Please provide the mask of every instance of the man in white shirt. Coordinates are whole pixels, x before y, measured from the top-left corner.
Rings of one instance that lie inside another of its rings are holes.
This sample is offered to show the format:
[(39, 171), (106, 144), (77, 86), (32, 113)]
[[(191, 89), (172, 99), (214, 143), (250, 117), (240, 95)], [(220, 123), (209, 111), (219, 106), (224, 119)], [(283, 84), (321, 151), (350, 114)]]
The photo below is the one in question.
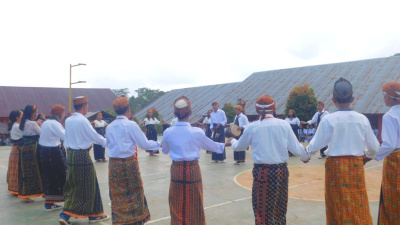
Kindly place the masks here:
[(39, 143), (41, 146), (40, 156), (41, 162), (41, 176), (45, 198), (45, 211), (61, 210), (62, 206), (54, 203), (62, 202), (64, 201), (63, 190), (66, 180), (66, 167), (65, 150), (60, 142), (65, 140), (65, 131), (60, 122), (65, 118), (65, 106), (59, 105), (54, 105), (51, 110), (51, 116), (48, 120), (44, 121), (41, 127), (41, 134), (39, 139)]
[[(236, 105), (235, 108), (235, 113), (236, 115), (233, 124), (237, 125), (239, 127), (236, 129), (240, 130), (241, 133), (238, 139), (242, 136), (243, 133), (245, 128), (249, 123), (247, 116), (243, 114), (243, 107), (240, 105)], [(246, 151), (234, 151), (234, 161), (236, 161), (235, 165), (242, 165), (245, 163)]]
[(114, 110), (118, 115), (114, 121), (106, 128), (107, 145), (109, 160), (109, 190), (111, 202), (112, 216), (113, 223), (118, 224), (144, 224), (150, 219), (150, 215), (143, 189), (143, 183), (141, 178), (137, 156), (135, 149), (138, 144), (141, 149), (154, 150), (158, 150), (160, 146), (159, 142), (151, 140), (149, 141), (141, 130), (137, 123), (128, 119), (132, 116), (129, 106), (129, 100), (124, 94), (115, 99), (113, 103)]
[[(378, 161), (384, 160), (383, 167), (379, 213), (378, 224), (397, 224), (400, 219), (400, 210), (398, 202), (400, 202), (400, 164), (399, 160), (400, 156), (400, 82), (392, 81), (387, 83), (383, 84), (382, 89), (384, 96), (385, 105), (390, 107), (389, 111), (384, 114), (382, 122), (382, 131), (381, 135), (382, 139), (382, 143), (375, 158)], [(365, 157), (364, 161), (366, 162), (371, 159)]]
[(248, 125), (240, 139), (238, 140), (230, 138), (226, 144), (231, 144), (234, 151), (244, 151), (250, 144), (252, 147), (252, 157), (254, 162), (253, 175), (252, 201), (255, 218), (255, 224), (286, 224), (286, 217), (288, 198), (288, 180), (289, 174), (287, 166), (287, 162), (289, 158), (288, 150), (294, 154), (299, 156), (302, 161), (307, 162), (309, 157), (303, 146), (299, 143), (297, 138), (293, 132), (291, 127), (286, 121), (274, 118), (275, 106), (275, 102), (271, 96), (263, 95), (258, 98), (255, 105), (256, 111), (260, 116), (260, 121), (254, 122)]
[(65, 202), (63, 211), (60, 215), (59, 224), (66, 225), (72, 224), (68, 221), (70, 217), (83, 218), (89, 217), (89, 222), (91, 223), (108, 220), (109, 216), (104, 214), (100, 191), (95, 169), (89, 153), (92, 143), (96, 143), (106, 147), (106, 139), (95, 131), (89, 121), (84, 116), (88, 111), (88, 100), (87, 96), (75, 97), (73, 101), (75, 112), (73, 115), (66, 119), (65, 126), (65, 143), (68, 153), (68, 169), (67, 180), (64, 189)]
[(372, 218), (370, 212), (368, 199), (365, 182), (363, 159), (364, 155), (369, 158), (373, 158), (376, 156), (379, 144), (372, 130), (368, 119), (363, 115), (351, 110), (351, 104), (354, 100), (352, 85), (345, 78), (340, 78), (335, 82), (333, 90), (333, 101), (338, 110), (337, 112), (327, 115), (321, 121), (314, 137), (307, 147), (308, 154), (313, 154), (323, 147), (329, 145), (329, 150), (325, 151), (328, 157), (325, 164), (325, 194), (326, 216), (327, 224), (344, 224), (348, 221), (357, 221), (357, 224), (367, 224), (372, 225)]
[(206, 225), (203, 203), (203, 197), (202, 178), (198, 160), (200, 157), (199, 150), (203, 149), (217, 153), (223, 153), (225, 144), (215, 142), (208, 138), (202, 129), (196, 127), (192, 127), (188, 121), (191, 114), (191, 102), (183, 96), (175, 100), (174, 105), (174, 113), (177, 117), (179, 121), (176, 125), (165, 130), (162, 142), (162, 150), (164, 154), (168, 154), (173, 161), (171, 167), (171, 180), (169, 194), (169, 202), (171, 218), (171, 224), (189, 224)]
[[(325, 116), (329, 114), (329, 112), (324, 109), (324, 103), (320, 101), (319, 101), (317, 106), (317, 110), (318, 110), (314, 115), (312, 119), (306, 122), (305, 121), (301, 121), (302, 124), (306, 124), (313, 125), (318, 129), (318, 126), (321, 121)], [(326, 157), (325, 153), (324, 153), (327, 148), (327, 146), (324, 146), (324, 147), (320, 149), (320, 154), (319, 159), (322, 159)]]
[[(213, 112), (212, 112), (210, 117), (211, 119), (210, 128), (213, 134), (212, 139), (217, 142), (224, 143), (225, 143), (225, 126), (227, 122), (227, 119), (224, 111), (220, 109), (219, 108), (219, 103), (217, 102), (213, 102), (212, 104)], [(225, 150), (221, 154), (213, 152), (212, 155), (212, 160), (217, 163), (220, 161), (222, 162), (226, 159), (226, 155)]]

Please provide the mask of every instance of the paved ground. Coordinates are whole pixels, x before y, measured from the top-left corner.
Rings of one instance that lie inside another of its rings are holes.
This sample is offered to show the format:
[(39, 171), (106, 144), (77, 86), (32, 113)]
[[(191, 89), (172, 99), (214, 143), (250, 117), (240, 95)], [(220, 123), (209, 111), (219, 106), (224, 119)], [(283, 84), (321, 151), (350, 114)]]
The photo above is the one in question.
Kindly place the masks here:
[[(254, 224), (254, 218), (251, 206), (251, 191), (236, 182), (237, 174), (243, 174), (252, 169), (251, 150), (246, 152), (247, 162), (242, 166), (233, 166), (233, 154), (231, 149), (227, 147), (227, 159), (225, 163), (211, 163), (211, 156), (201, 152), (200, 166), (202, 171), (204, 192), (204, 202), (207, 224), (214, 225)], [(140, 168), (144, 185), (145, 194), (148, 201), (152, 219), (148, 224), (160, 225), (169, 224), (168, 190), (170, 176), (169, 172), (171, 161), (169, 157), (161, 154), (154, 157), (149, 156), (143, 151), (139, 151)], [(287, 218), (287, 224), (300, 225), (318, 225), (325, 224), (325, 207), (323, 199), (323, 177), (311, 175), (306, 179), (300, 180), (294, 175), (290, 175), (290, 196), (294, 196), (289, 199)], [(10, 147), (0, 147), (0, 224), (13, 224), (52, 225), (57, 224), (59, 212), (43, 212), (44, 198), (34, 198), (35, 203), (22, 203), (16, 198), (9, 195), (7, 191), (6, 176)], [(95, 163), (104, 207), (106, 214), (110, 214), (110, 200), (108, 194), (108, 163)], [(324, 161), (314, 156), (309, 164), (304, 164), (295, 157), (290, 158), (289, 163), (292, 172), (300, 171), (299, 168), (312, 171), (323, 172)], [(382, 164), (372, 160), (367, 166), (366, 174), (372, 174), (372, 183), (380, 183), (379, 173), (382, 169)], [(378, 200), (370, 201), (370, 207), (374, 222), (376, 224), (378, 211)], [(70, 219), (75, 224), (88, 224), (87, 219)], [(370, 188), (368, 192), (370, 196), (380, 194), (377, 188)], [(308, 190), (307, 194), (292, 195), (298, 192), (302, 193), (302, 190)], [(111, 224), (111, 221), (105, 221), (97, 224)], [(314, 185), (318, 185), (313, 189), (309, 189)]]

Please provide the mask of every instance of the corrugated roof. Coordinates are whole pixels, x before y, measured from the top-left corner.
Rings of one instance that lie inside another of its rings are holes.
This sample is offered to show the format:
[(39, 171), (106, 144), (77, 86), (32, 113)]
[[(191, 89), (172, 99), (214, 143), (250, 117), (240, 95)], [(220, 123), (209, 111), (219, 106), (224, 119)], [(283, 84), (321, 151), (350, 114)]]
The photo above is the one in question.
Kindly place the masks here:
[[(49, 116), (51, 107), (55, 104), (60, 104), (66, 106), (67, 110), (69, 106), (69, 88), (59, 88), (37, 87), (22, 87), (0, 86), (0, 117), (7, 117), (12, 110), (19, 109), (23, 109), (28, 104), (33, 104), (38, 106), (39, 112)], [(108, 108), (113, 109), (112, 102), (115, 100), (116, 96), (110, 89), (90, 88), (92, 89), (84, 88), (72, 88), (72, 98), (79, 96), (88, 96), (89, 110), (92, 111), (100, 111)]]
[(353, 85), (355, 99), (353, 106), (355, 111), (366, 114), (384, 114), (389, 108), (384, 104), (381, 89), (382, 83), (394, 80), (400, 80), (400, 57), (389, 57), (384, 58), (320, 65), (252, 73), (247, 79), (239, 83), (222, 84), (173, 90), (158, 99), (143, 110), (137, 113), (138, 118), (142, 119), (149, 108), (155, 106), (167, 121), (173, 118), (173, 101), (178, 97), (182, 95), (187, 96), (192, 102), (193, 112), (192, 121), (196, 120), (210, 108), (211, 102), (217, 101), (222, 105), (227, 102), (235, 104), (238, 98), (247, 99), (246, 112), (249, 115), (256, 115), (254, 107), (255, 101), (258, 96), (265, 94), (271, 95), (275, 99), (277, 106), (277, 114), (283, 114), (289, 93), (295, 86), (307, 83), (314, 89), (317, 98), (325, 103), (327, 110), (332, 112), (337, 110), (332, 102), (332, 89), (335, 81), (341, 77), (348, 79)]

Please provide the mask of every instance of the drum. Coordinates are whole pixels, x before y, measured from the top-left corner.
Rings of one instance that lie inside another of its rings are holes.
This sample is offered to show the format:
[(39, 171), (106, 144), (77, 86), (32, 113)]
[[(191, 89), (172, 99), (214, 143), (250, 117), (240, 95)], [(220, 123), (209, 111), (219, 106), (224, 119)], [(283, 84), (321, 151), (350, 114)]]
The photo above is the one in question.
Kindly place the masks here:
[(237, 130), (238, 126), (237, 125), (234, 125), (230, 126), (230, 127), (226, 129), (226, 137), (230, 138), (231, 137), (238, 138), (240, 136), (241, 132), (239, 129), (239, 131)]

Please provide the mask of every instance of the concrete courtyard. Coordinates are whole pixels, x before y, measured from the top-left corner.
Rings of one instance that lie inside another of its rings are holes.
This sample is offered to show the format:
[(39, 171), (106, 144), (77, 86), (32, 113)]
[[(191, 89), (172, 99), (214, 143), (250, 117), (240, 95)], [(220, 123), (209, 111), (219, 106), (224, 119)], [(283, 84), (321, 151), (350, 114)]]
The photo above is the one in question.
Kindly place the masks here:
[[(207, 224), (214, 225), (254, 224), (254, 219), (251, 201), (251, 193), (249, 189), (251, 182), (250, 172), (253, 166), (250, 150), (246, 152), (246, 164), (240, 166), (234, 165), (232, 148), (227, 148), (227, 160), (223, 163), (212, 163), (211, 155), (207, 155), (205, 151), (201, 152), (200, 166), (202, 171), (204, 194), (204, 204)], [(308, 164), (304, 164), (296, 157), (291, 157), (288, 163), (290, 171), (289, 186), (289, 199), (287, 217), (287, 224), (298, 225), (320, 225), (325, 224), (324, 181), (324, 165), (325, 159), (319, 159), (316, 154)], [(168, 198), (171, 158), (161, 153), (157, 156), (151, 157), (143, 150), (139, 150), (139, 163), (145, 191), (152, 219), (146, 224), (159, 225), (170, 224)], [(6, 177), (9, 154), (12, 146), (0, 147), (0, 224), (20, 225), (24, 224), (39, 225), (57, 225), (60, 211), (44, 212), (44, 198), (34, 198), (35, 203), (21, 203), (19, 199), (10, 195), (7, 190)], [(381, 180), (382, 163), (372, 161), (365, 166), (371, 214), (375, 225), (377, 221), (379, 188)], [(106, 214), (111, 215), (108, 182), (108, 163), (95, 163), (98, 178), (103, 202), (103, 206)], [(88, 219), (71, 219), (72, 224), (88, 224)], [(112, 224), (110, 220), (96, 224)]]

